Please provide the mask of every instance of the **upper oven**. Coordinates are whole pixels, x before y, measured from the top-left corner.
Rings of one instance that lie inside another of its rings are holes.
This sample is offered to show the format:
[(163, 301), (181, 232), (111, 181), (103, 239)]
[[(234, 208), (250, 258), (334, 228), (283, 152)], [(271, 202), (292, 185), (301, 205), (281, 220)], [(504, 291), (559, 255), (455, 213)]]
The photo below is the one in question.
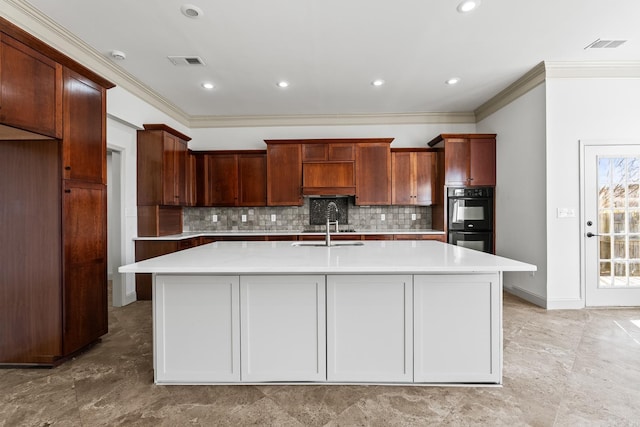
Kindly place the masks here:
[(448, 230), (453, 231), (491, 231), (493, 228), (493, 187), (478, 187), (474, 188), (447, 188), (448, 212)]

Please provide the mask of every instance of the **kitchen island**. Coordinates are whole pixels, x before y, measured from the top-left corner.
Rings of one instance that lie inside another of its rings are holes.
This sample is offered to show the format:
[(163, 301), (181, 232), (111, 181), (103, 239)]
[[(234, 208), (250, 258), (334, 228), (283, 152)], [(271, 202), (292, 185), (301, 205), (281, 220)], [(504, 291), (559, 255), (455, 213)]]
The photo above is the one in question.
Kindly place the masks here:
[(208, 384), (303, 383), (324, 384), (381, 383), (412, 384), (473, 383), (498, 384), (502, 383), (502, 271), (536, 271), (533, 265), (435, 241), (394, 241), (338, 242), (332, 247), (320, 246), (318, 242), (281, 242), (217, 242), (120, 267), (122, 273), (153, 273), (154, 376), (156, 384)]

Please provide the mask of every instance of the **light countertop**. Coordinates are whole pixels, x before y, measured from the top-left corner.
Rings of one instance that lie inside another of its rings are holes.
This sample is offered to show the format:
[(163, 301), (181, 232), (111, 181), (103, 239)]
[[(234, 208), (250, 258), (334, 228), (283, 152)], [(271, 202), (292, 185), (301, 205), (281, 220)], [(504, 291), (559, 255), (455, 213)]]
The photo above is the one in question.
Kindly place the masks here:
[(123, 266), (118, 269), (122, 273), (222, 274), (353, 274), (376, 273), (409, 274), (432, 273), (474, 273), (508, 271), (537, 271), (534, 265), (435, 241), (373, 241), (362, 241), (362, 246), (294, 246), (291, 241), (255, 242), (216, 242)]
[[(230, 230), (226, 231), (196, 231), (186, 232), (179, 234), (163, 236), (137, 237), (133, 240), (182, 240), (199, 237), (220, 237), (237, 236), (241, 237), (246, 236), (284, 236), (289, 235), (294, 236), (307, 235), (324, 235), (324, 231), (313, 232), (307, 231), (285, 230), (280, 231), (276, 230), (257, 230), (247, 231)], [(336, 233), (339, 235), (392, 235), (396, 234), (413, 235), (422, 235), (426, 234), (441, 235), (445, 235), (444, 231), (429, 229), (421, 230), (370, 230), (343, 232)], [(337, 234), (332, 231), (332, 235)]]

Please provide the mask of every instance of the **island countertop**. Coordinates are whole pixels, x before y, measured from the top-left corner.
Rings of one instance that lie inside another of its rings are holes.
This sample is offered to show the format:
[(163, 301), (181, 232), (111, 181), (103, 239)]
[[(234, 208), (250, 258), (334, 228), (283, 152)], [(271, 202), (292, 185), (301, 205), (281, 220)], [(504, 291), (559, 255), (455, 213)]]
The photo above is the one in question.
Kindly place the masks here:
[(288, 241), (267, 242), (216, 242), (119, 267), (120, 273), (216, 274), (317, 274), (405, 273), (410, 274), (503, 272), (508, 271), (536, 271), (535, 265), (435, 241), (363, 241), (361, 246), (296, 246)]

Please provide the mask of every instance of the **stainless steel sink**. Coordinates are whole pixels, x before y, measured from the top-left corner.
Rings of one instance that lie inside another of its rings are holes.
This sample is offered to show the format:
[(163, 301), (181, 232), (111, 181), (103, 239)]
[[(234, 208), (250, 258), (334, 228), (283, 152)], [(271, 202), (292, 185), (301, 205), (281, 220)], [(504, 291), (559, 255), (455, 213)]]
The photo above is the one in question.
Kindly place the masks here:
[(361, 246), (365, 244), (363, 242), (353, 241), (332, 241), (329, 246), (327, 246), (324, 242), (320, 241), (298, 241), (291, 244), (293, 246), (302, 246), (323, 247), (329, 247), (352, 246)]

